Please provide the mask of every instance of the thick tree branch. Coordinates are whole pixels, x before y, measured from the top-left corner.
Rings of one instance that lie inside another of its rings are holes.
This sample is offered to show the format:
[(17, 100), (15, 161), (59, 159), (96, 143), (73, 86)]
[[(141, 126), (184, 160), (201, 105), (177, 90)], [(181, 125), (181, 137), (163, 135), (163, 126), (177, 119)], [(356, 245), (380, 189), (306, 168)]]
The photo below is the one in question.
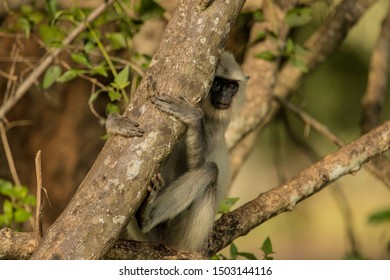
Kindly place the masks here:
[[(139, 259), (143, 260), (148, 259), (172, 260), (195, 259), (203, 259), (206, 257), (199, 253), (179, 251), (166, 247), (160, 244), (141, 242), (126, 240), (118, 240), (110, 250), (106, 256), (103, 257), (106, 259), (126, 260), (133, 259)], [(0, 260), (18, 259), (23, 260), (30, 258), (36, 248), (37, 243), (33, 233), (21, 232), (15, 232), (8, 228), (0, 229)]]
[(216, 0), (204, 11), (198, 12), (197, 1), (181, 0), (172, 15), (157, 51), (146, 74), (139, 87), (132, 106), (126, 109), (125, 115), (138, 122), (146, 132), (142, 138), (124, 138), (119, 136), (111, 137), (106, 143), (94, 164), (66, 209), (51, 227), (32, 257), (34, 259), (98, 259), (107, 254), (117, 238), (139, 206), (146, 194), (146, 187), (149, 183), (149, 178), (158, 171), (160, 163), (165, 159), (184, 131), (183, 124), (158, 111), (149, 100), (149, 96), (157, 92), (170, 94), (177, 97), (184, 96), (190, 103), (195, 103), (209, 90), (219, 55), (222, 51), (231, 28), (243, 5), (243, 0), (230, 1)]
[[(318, 162), (291, 179), (283, 185), (261, 194), (258, 197), (228, 214), (224, 214), (216, 223), (209, 241), (208, 253), (210, 257), (229, 244), (238, 237), (244, 235), (257, 226), (269, 219), (283, 212), (292, 211), (296, 204), (314, 194), (342, 176), (358, 171), (364, 163), (386, 151), (390, 148), (390, 121), (389, 121), (356, 140), (338, 151), (325, 157)], [(119, 241), (107, 256), (119, 258), (145, 258), (152, 256), (159, 258), (197, 258), (201, 255), (175, 251), (155, 244), (147, 244), (145, 248), (146, 255), (137, 252), (144, 250), (143, 243), (131, 241)], [(2, 229), (0, 233), (0, 258), (28, 258), (35, 246), (35, 241), (33, 233), (14, 233), (8, 229)]]
[(344, 175), (353, 173), (359, 170), (365, 162), (390, 149), (390, 120), (376, 129), (354, 141), (338, 151), (325, 157), (318, 162), (291, 179), (284, 184), (267, 192), (261, 194), (255, 199), (242, 206), (228, 214), (224, 214), (216, 223), (209, 241), (208, 254), (211, 256), (229, 244), (238, 237), (245, 235), (251, 230), (272, 217), (287, 211), (292, 211), (296, 204), (317, 192)]

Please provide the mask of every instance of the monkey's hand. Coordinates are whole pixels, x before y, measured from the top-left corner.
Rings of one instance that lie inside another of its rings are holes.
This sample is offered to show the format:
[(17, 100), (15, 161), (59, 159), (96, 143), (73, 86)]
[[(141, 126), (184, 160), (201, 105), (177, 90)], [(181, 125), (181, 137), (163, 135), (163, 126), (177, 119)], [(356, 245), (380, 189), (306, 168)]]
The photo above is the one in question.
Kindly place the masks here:
[(136, 218), (138, 225), (142, 231), (147, 225), (149, 221), (148, 220), (149, 215), (150, 217), (151, 206), (156, 198), (159, 192), (165, 185), (164, 179), (163, 179), (161, 174), (159, 173), (158, 173), (151, 178), (150, 186), (148, 186), (147, 191), (148, 189), (148, 194), (147, 196), (136, 213)]
[(182, 122), (188, 126), (193, 126), (198, 124), (203, 118), (203, 112), (199, 109), (198, 109), (193, 106), (183, 97), (175, 98), (169, 95), (162, 93), (164, 94), (156, 94), (151, 97), (151, 102), (156, 105), (159, 110), (168, 114), (174, 117)]
[(189, 157), (187, 159), (188, 167), (190, 170), (201, 167), (204, 163), (207, 152), (207, 142), (203, 118), (204, 118), (204, 114), (202, 110), (195, 107), (182, 97), (183, 98), (177, 98), (164, 94), (155, 94), (151, 99), (151, 101), (159, 110), (172, 116), (187, 125), (186, 139)]
[(108, 117), (106, 121), (106, 128), (107, 132), (111, 135), (119, 135), (125, 137), (142, 137), (144, 132), (144, 130), (140, 128), (139, 129), (139, 124), (133, 121), (126, 117), (121, 116), (117, 113), (113, 113), (108, 116)]

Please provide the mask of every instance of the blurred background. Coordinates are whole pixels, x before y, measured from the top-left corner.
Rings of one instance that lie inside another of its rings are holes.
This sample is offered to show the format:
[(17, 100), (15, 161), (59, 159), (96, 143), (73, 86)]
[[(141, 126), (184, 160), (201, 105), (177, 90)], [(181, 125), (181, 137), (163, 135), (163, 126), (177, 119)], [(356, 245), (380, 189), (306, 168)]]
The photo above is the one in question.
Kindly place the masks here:
[[(262, 242), (268, 235), (271, 239), (276, 259), (339, 259), (351, 257), (352, 249), (350, 231), (357, 249), (363, 258), (376, 259), (390, 259), (389, 245), (390, 227), (389, 223), (380, 225), (369, 223), (369, 216), (378, 211), (388, 209), (390, 204), (390, 190), (364, 169), (353, 175), (345, 176), (328, 187), (297, 205), (292, 212), (281, 214), (264, 223), (246, 236), (239, 239), (236, 244), (241, 250), (253, 252), (254, 246), (260, 247)], [(348, 143), (360, 136), (361, 106), (361, 100), (365, 92), (369, 63), (373, 46), (378, 36), (382, 20), (388, 9), (388, 1), (377, 1), (352, 30), (343, 44), (322, 66), (308, 77), (292, 100), (294, 104), (300, 106)], [(253, 198), (256, 194), (282, 184), (277, 173), (282, 173), (285, 178), (290, 178), (311, 165), (314, 159), (299, 146), (294, 145), (281, 120), (275, 120), (258, 139), (256, 147), (238, 176), (231, 192), (231, 196), (240, 198), (237, 206)], [(289, 113), (287, 117), (295, 135), (309, 144), (319, 158), (337, 150), (337, 147), (312, 130), (306, 138), (304, 125)], [(321, 23), (322, 15), (327, 11), (322, 2), (314, 9), (315, 20), (308, 26), (299, 30), (295, 36), (297, 40), (303, 40)], [(388, 120), (390, 116), (390, 98), (387, 98), (382, 120)]]
[[(21, 183), (27, 186), (33, 194), (36, 186), (34, 159), (37, 150), (42, 149), (43, 179), (51, 204), (46, 203), (44, 215), (46, 229), (65, 207), (92, 164), (104, 143), (104, 131), (102, 119), (112, 108), (112, 97), (101, 94), (91, 103), (91, 80), (81, 76), (66, 83), (56, 83), (47, 88), (37, 84), (7, 115), (7, 138)], [(360, 257), (366, 259), (390, 259), (390, 223), (372, 224), (368, 219), (373, 214), (390, 208), (390, 190), (364, 169), (355, 174), (346, 176), (296, 206), (292, 212), (281, 214), (264, 223), (246, 236), (239, 238), (235, 243), (240, 251), (254, 253), (259, 259), (264, 258), (260, 248), (267, 236), (271, 239), (275, 259), (339, 259)], [(350, 142), (360, 136), (361, 100), (365, 92), (370, 58), (383, 19), (388, 9), (389, 0), (380, 0), (370, 9), (352, 30), (343, 44), (324, 64), (307, 78), (292, 99), (293, 103), (301, 107), (325, 125), (345, 141)], [(314, 131), (307, 132), (304, 125), (288, 112), (283, 112), (258, 136), (255, 148), (234, 182), (230, 197), (240, 197), (233, 209), (254, 198), (260, 193), (277, 186), (311, 165), (325, 155), (339, 149)], [(0, 101), (4, 101), (9, 90), (17, 84), (10, 85), (9, 73), (15, 74), (22, 80), (27, 72), (34, 68), (46, 49), (38, 32), (33, 27), (27, 40), (19, 30), (18, 36), (11, 36), (28, 6), (47, 12), (44, 1), (25, 1), (27, 6), (12, 9), (12, 5), (19, 1), (5, 1), (9, 4), (6, 10), (0, 3), (1, 24), (0, 35)], [(126, 27), (131, 35), (126, 48), (111, 49), (109, 53), (118, 58), (129, 58), (145, 71), (148, 60), (153, 53), (176, 1), (156, 1), (164, 11), (147, 17), (138, 16)], [(299, 2), (312, 8), (312, 21), (291, 33), (294, 41), (303, 43), (340, 1), (307, 1)], [(102, 1), (57, 0), (56, 4), (62, 8), (71, 9), (75, 7), (92, 8)], [(13, 182), (4, 150), (0, 148), (0, 178)], [(244, 9), (248, 13), (258, 10), (263, 1), (248, 1)], [(69, 54), (76, 50), (70, 49), (56, 63), (66, 68), (66, 63), (76, 63), (69, 60)], [(388, 97), (383, 112), (383, 120), (390, 119), (390, 101)], [(118, 32), (114, 23), (101, 26), (103, 32)], [(113, 77), (99, 77), (100, 82), (109, 84)], [(140, 76), (133, 73), (132, 81), (135, 85), (139, 82)], [(228, 257), (228, 248), (221, 252)], [(86, 37), (79, 41), (85, 42), (90, 39)]]

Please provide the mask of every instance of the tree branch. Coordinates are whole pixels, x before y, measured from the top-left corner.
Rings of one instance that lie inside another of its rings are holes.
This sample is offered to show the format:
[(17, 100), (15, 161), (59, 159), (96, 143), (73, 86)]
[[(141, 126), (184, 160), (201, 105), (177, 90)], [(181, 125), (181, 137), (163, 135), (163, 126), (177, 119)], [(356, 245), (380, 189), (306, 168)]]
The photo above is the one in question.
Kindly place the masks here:
[[(280, 71), (273, 89), (273, 94), (282, 98), (286, 99), (298, 89), (304, 78), (328, 58), (328, 56), (336, 50), (345, 38), (349, 31), (364, 13), (377, 0), (344, 0), (336, 9), (335, 13), (328, 18), (322, 25), (306, 42), (305, 47), (310, 51), (302, 58), (308, 69), (307, 74), (288, 62)], [(261, 130), (271, 121), (278, 111), (281, 106), (270, 98), (264, 100), (268, 104), (262, 105), (258, 104), (259, 108), (266, 108), (266, 114), (260, 114), (254, 110), (251, 112), (241, 112), (245, 118), (239, 116), (238, 120), (242, 119), (238, 125), (234, 125), (237, 129), (229, 141), (231, 152), (231, 157), (235, 161), (232, 163), (242, 163), (249, 153), (253, 142), (254, 136), (248, 136), (253, 139), (247, 143), (247, 136), (256, 131)], [(234, 169), (242, 165), (233, 165), (233, 174), (238, 171)], [(259, 71), (253, 68), (248, 74), (252, 75), (252, 71)], [(251, 98), (246, 101), (251, 104)]]
[[(345, 146), (345, 142), (340, 138), (329, 130), (326, 126), (322, 124), (305, 112), (292, 104), (280, 98), (275, 97), (280, 103), (298, 116), (302, 121), (304, 123), (309, 126), (322, 135), (328, 139), (340, 148)], [(365, 168), (369, 171), (379, 179), (390, 189), (390, 178), (389, 169), (381, 166), (380, 163), (384, 164), (389, 160), (382, 155), (380, 155), (365, 165)]]
[(318, 162), (291, 179), (284, 184), (267, 192), (261, 194), (255, 199), (227, 214), (224, 214), (215, 224), (210, 238), (209, 239), (208, 255), (211, 256), (229, 244), (238, 237), (246, 234), (251, 230), (261, 224), (265, 221), (281, 213), (288, 211), (292, 211), (296, 204), (317, 192), (344, 175), (354, 173), (360, 169), (363, 164), (378, 155), (386, 151), (390, 148), (390, 120), (378, 128), (363, 136), (336, 152), (325, 157)]
[[(228, 128), (225, 135), (228, 147), (235, 146), (237, 139), (241, 139), (246, 130), (251, 130), (252, 124), (264, 118), (268, 113), (272, 96), (272, 92), (280, 61), (268, 61), (255, 58), (255, 55), (265, 51), (274, 53), (278, 53), (284, 44), (289, 30), (289, 27), (284, 22), (285, 15), (294, 5), (295, 1), (285, 0), (280, 0), (276, 1), (265, 1), (263, 4), (264, 21), (255, 23), (252, 27), (249, 42), (250, 46), (246, 53), (244, 62), (242, 66), (245, 73), (250, 75), (246, 90), (246, 101), (238, 116), (233, 119)], [(231, 154), (231, 167), (233, 179), (235, 177), (251, 149), (256, 135), (251, 135), (241, 142), (239, 146)], [(265, 39), (257, 43), (253, 43), (258, 37), (260, 32), (264, 32), (268, 34)]]
[[(106, 143), (94, 164), (66, 209), (50, 228), (32, 257), (34, 259), (98, 259), (107, 254), (117, 238), (139, 206), (146, 194), (146, 188), (152, 175), (158, 172), (159, 166), (179, 140), (184, 131), (183, 124), (158, 111), (148, 99), (154, 92), (167, 93), (177, 97), (182, 95), (191, 103), (197, 102), (209, 89), (217, 63), (231, 28), (243, 5), (243, 0), (230, 1), (216, 0), (204, 11), (198, 12), (196, 1), (181, 0), (172, 15), (157, 51), (146, 74), (137, 91), (133, 104), (127, 108), (124, 114), (139, 123), (145, 131), (143, 138), (124, 138), (119, 136), (111, 137)], [(210, 81), (206, 85), (203, 81)]]
[[(208, 256), (212, 256), (240, 236), (244, 235), (262, 223), (279, 214), (288, 211), (292, 211), (296, 204), (316, 193), (334, 181), (347, 174), (354, 173), (360, 169), (364, 163), (390, 149), (390, 120), (336, 152), (325, 157), (318, 162), (291, 179), (283, 185), (261, 194), (255, 199), (233, 211), (222, 216), (215, 224), (207, 248)], [(198, 254), (176, 251), (157, 244), (135, 242), (137, 241), (118, 241), (108, 253), (108, 258), (133, 259), (139, 258), (176, 259), (184, 259), (203, 258)], [(27, 258), (35, 248), (35, 241), (33, 233), (15, 233), (8, 229), (2, 229), (0, 233), (0, 259), (18, 258), (23, 259)]]
[[(390, 6), (388, 12), (382, 23), (382, 28), (372, 54), (370, 65), (370, 68), (366, 93), (362, 101), (363, 107), (361, 128), (363, 133), (366, 133), (375, 127), (380, 124), (381, 113), (388, 89), (389, 59), (390, 47)], [(390, 187), (390, 159), (383, 155), (376, 158), (371, 162), (375, 172), (375, 175), (389, 187)]]
[(368, 77), (367, 89), (362, 101), (363, 106), (362, 119), (362, 131), (364, 134), (380, 124), (380, 118), (382, 109), (387, 92), (387, 88), (389, 69), (390, 37), (390, 8), (385, 18), (382, 23), (382, 28), (372, 54), (370, 65), (370, 69)]
[[(145, 260), (148, 259), (171, 260), (196, 259), (203, 259), (206, 257), (199, 253), (179, 251), (166, 247), (160, 244), (134, 241), (130, 240), (118, 240), (110, 250), (106, 256), (102, 256), (106, 259), (124, 260), (135, 259)], [(36, 248), (37, 242), (33, 232), (15, 232), (8, 228), (0, 229), (0, 260), (18, 259), (23, 260), (30, 258)]]

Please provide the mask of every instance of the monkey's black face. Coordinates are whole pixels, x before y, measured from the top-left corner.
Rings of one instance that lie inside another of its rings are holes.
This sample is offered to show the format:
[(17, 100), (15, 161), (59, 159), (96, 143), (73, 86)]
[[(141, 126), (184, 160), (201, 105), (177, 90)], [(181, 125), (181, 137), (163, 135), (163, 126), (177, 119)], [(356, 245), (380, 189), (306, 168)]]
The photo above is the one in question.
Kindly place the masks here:
[(231, 80), (226, 79), (221, 77), (215, 77), (213, 84), (211, 87), (210, 92), (210, 97), (211, 103), (213, 107), (220, 110), (224, 110), (229, 109), (230, 106), (233, 98), (237, 92), (239, 88), (239, 85), (237, 81)]

